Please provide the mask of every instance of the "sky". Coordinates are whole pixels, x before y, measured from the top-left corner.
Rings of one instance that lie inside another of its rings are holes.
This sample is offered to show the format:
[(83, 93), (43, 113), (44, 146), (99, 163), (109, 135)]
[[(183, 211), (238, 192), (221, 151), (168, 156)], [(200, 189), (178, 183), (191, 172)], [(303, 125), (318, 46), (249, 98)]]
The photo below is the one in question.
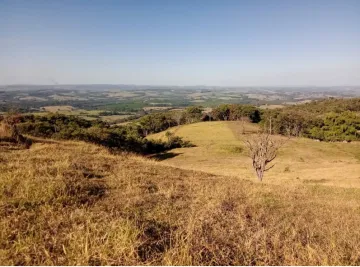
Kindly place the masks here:
[(0, 84), (109, 84), (243, 86), (321, 86), (360, 85), (360, 0), (205, 0), (171, 0), (163, 1), (151, 0), (83, 1), (77, 0), (47, 1), (36, 1), (0, 0)]

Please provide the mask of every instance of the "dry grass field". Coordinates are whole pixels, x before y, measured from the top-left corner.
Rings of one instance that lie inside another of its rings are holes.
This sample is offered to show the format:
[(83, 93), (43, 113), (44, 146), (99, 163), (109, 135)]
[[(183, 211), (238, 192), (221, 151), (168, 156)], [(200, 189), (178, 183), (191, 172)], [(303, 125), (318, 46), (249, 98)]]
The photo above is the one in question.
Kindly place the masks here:
[[(340, 142), (336, 143), (317, 142), (313, 140), (302, 138), (290, 138), (280, 150), (273, 169), (265, 173), (264, 184), (281, 184), (285, 183), (298, 184), (321, 184), (335, 186), (360, 188), (360, 142), (344, 143)], [(242, 128), (240, 122), (203, 122), (172, 128), (171, 131), (196, 145), (196, 147), (175, 149), (163, 157), (162, 164), (193, 170), (198, 170), (219, 175), (235, 176), (241, 179), (255, 180), (255, 173), (252, 169), (251, 159), (247, 157), (247, 151), (243, 141), (251, 135), (257, 132), (257, 125), (249, 123), (245, 125), (245, 135), (241, 134)], [(165, 138), (165, 133), (157, 133), (149, 138), (161, 139)]]
[(42, 108), (44, 109), (44, 110), (48, 112), (70, 112), (74, 110), (75, 110), (75, 108), (71, 106), (46, 106)]
[[(176, 152), (182, 154), (160, 161), (127, 154), (121, 155), (110, 154), (106, 149), (82, 142), (70, 142), (35, 139), (31, 149), (21, 149), (6, 143), (0, 143), (0, 263), (7, 265), (235, 265), (360, 265), (360, 189), (335, 186), (328, 186), (329, 182), (305, 182), (305, 176), (300, 177), (300, 182), (289, 174), (305, 175), (311, 167), (320, 173), (315, 160), (320, 163), (325, 173), (326, 166), (359, 166), (353, 147), (358, 144), (338, 144), (324, 144), (314, 143), (315, 147), (310, 149), (307, 140), (296, 140), (292, 149), (290, 144), (281, 151), (277, 169), (272, 169), (265, 177), (263, 183), (258, 182), (248, 168), (238, 140), (234, 137), (233, 130), (223, 122), (187, 125), (176, 130), (178, 135), (189, 137), (197, 146)], [(305, 171), (290, 166), (290, 174), (283, 172), (286, 163), (280, 163), (291, 153), (299, 156), (288, 160), (304, 167)], [(335, 179), (336, 175), (318, 178), (313, 173), (310, 179)], [(272, 180), (276, 180), (277, 171), (283, 182), (273, 184)], [(337, 151), (337, 154), (321, 158), (329, 151)], [(184, 170), (197, 167), (203, 171)], [(313, 154), (305, 157), (306, 148)], [(248, 132), (257, 130), (248, 126)], [(229, 160), (228, 164), (223, 164), (225, 159)], [(176, 165), (182, 168), (164, 165)], [(226, 158), (218, 163), (221, 157)], [(185, 156), (189, 162), (187, 166)]]

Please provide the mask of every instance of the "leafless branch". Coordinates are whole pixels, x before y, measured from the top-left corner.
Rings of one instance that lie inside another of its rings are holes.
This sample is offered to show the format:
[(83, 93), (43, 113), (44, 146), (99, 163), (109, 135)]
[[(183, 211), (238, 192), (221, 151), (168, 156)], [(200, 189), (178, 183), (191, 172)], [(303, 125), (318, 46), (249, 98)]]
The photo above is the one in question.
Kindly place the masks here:
[(284, 141), (274, 139), (269, 133), (265, 134), (266, 133), (262, 133), (255, 135), (244, 141), (245, 144), (249, 150), (249, 156), (252, 160), (252, 164), (254, 169), (255, 170), (259, 180), (262, 181), (264, 172), (269, 170), (274, 167), (275, 164), (269, 167), (265, 167), (276, 158), (277, 152), (281, 146), (285, 144), (286, 140)]

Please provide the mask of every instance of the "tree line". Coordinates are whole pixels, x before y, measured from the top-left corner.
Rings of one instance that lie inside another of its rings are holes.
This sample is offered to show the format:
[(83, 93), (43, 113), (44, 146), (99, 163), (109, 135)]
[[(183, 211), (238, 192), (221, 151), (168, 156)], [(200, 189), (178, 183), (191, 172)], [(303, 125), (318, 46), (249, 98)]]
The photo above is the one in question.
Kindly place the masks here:
[[(11, 124), (11, 127), (21, 134), (44, 138), (48, 138), (66, 140), (79, 140), (93, 143), (107, 147), (112, 151), (127, 151), (142, 154), (150, 154), (163, 152), (178, 147), (183, 147), (192, 146), (189, 142), (182, 140), (182, 138), (176, 136), (172, 136), (165, 142), (158, 140), (150, 140), (146, 139), (140, 126), (135, 124), (131, 124), (122, 126), (111, 126), (106, 122), (98, 120), (91, 121), (75, 116), (68, 116), (60, 114), (50, 114), (46, 116), (22, 115), (16, 115), (16, 123)], [(15, 115), (7, 115), (5, 116), (0, 116), (0, 121), (2, 125), (7, 126), (10, 119)], [(18, 142), (9, 134), (9, 139), (14, 139), (13, 142)]]
[(270, 110), (265, 110), (262, 115), (262, 119), (260, 123), (264, 131), (273, 134), (278, 134), (290, 136), (304, 137), (326, 141), (353, 141), (360, 140), (360, 98), (355, 98), (351, 99), (330, 99), (312, 102), (304, 104), (291, 106), (280, 109)]
[(143, 132), (143, 136), (147, 136), (149, 134), (160, 132), (165, 130), (171, 127), (203, 121), (222, 121), (241, 120), (256, 123), (260, 122), (261, 118), (261, 113), (259, 109), (254, 106), (235, 104), (222, 104), (215, 108), (211, 112), (205, 113), (202, 106), (192, 106), (188, 107), (184, 110), (162, 112), (145, 115), (135, 122), (135, 123), (139, 125)]
[(171, 127), (203, 121), (234, 121), (258, 123), (265, 133), (299, 137), (301, 136), (326, 141), (349, 141), (360, 140), (360, 97), (352, 99), (330, 99), (289, 106), (283, 108), (263, 110), (251, 105), (231, 104), (221, 104), (209, 112), (205, 112), (202, 106), (190, 106), (183, 110), (177, 110), (148, 114), (125, 125), (116, 126), (100, 120), (91, 121), (74, 116), (68, 116), (57, 114), (52, 114), (45, 116), (22, 115), (17, 126), (20, 133), (41, 137), (63, 139), (77, 139), (97, 143), (113, 149), (119, 149), (143, 153), (154, 153), (164, 151), (172, 147), (190, 145), (179, 138), (167, 143), (145, 139), (147, 135), (167, 130)]
[(222, 104), (213, 109), (209, 112), (205, 113), (202, 107), (194, 106), (189, 107), (181, 111), (171, 111), (146, 115), (137, 121), (145, 136), (149, 134), (160, 132), (174, 126), (204, 121), (234, 121), (258, 123), (261, 127), (263, 132), (271, 134), (278, 134), (286, 136), (304, 137), (326, 141), (353, 141), (360, 140), (360, 98), (344, 99), (330, 99), (315, 101), (309, 103), (294, 105), (276, 109), (260, 109), (254, 106), (237, 104)]

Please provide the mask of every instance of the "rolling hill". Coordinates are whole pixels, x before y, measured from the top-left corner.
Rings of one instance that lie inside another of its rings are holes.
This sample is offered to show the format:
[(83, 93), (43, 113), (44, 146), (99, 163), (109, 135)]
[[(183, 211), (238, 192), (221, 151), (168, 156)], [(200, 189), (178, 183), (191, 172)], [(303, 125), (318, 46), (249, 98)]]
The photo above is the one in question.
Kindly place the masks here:
[[(205, 162), (208, 168), (217, 161), (215, 155), (223, 155), (235, 161), (235, 156), (229, 145), (239, 143), (235, 139), (229, 144), (228, 140), (233, 133), (221, 123), (185, 125), (176, 132), (180, 135), (193, 134), (197, 126), (204, 131), (213, 128), (212, 134), (218, 141), (205, 140), (201, 132), (191, 140), (199, 147), (190, 148), (182, 154), (162, 162), (128, 154), (113, 155), (101, 147), (81, 142), (42, 140), (34, 140), (33, 146), (27, 150), (1, 142), (0, 149), (0, 263), (11, 265), (146, 265), (150, 264), (183, 265), (360, 265), (360, 255), (358, 249), (360, 245), (360, 189), (325, 186), (315, 183), (291, 183), (289, 178), (279, 185), (270, 183), (274, 174), (268, 175), (264, 183), (257, 182), (248, 170), (251, 181), (232, 175), (226, 175), (226, 165), (222, 171), (225, 175), (216, 175), (202, 171), (193, 171), (163, 165), (184, 157), (198, 158), (196, 164), (209, 157), (212, 162)], [(355, 157), (351, 156), (352, 148), (338, 153), (348, 166), (356, 166)], [(308, 141), (298, 140), (297, 150)], [(325, 144), (324, 148), (332, 149), (333, 144)], [(210, 172), (220, 172), (219, 166)]]
[[(184, 125), (170, 129), (175, 134), (193, 143), (197, 147), (189, 148), (178, 148), (158, 157), (162, 164), (192, 170), (198, 170), (217, 175), (235, 176), (240, 179), (255, 180), (255, 175), (251, 165), (251, 161), (247, 156), (247, 150), (243, 142), (248, 136), (257, 132), (257, 125), (249, 123), (245, 124), (245, 134), (242, 134), (242, 127), (240, 123), (235, 121), (218, 121), (214, 122), (202, 122), (194, 124)], [(345, 187), (360, 187), (360, 142), (343, 143), (339, 142), (318, 142), (314, 140), (303, 138), (290, 138), (280, 150), (274, 168), (265, 174), (264, 183), (269, 184), (281, 184), (285, 183), (298, 184), (320, 184)], [(165, 132), (150, 135), (150, 139), (165, 139)], [(287, 139), (279, 136), (277, 138)]]

